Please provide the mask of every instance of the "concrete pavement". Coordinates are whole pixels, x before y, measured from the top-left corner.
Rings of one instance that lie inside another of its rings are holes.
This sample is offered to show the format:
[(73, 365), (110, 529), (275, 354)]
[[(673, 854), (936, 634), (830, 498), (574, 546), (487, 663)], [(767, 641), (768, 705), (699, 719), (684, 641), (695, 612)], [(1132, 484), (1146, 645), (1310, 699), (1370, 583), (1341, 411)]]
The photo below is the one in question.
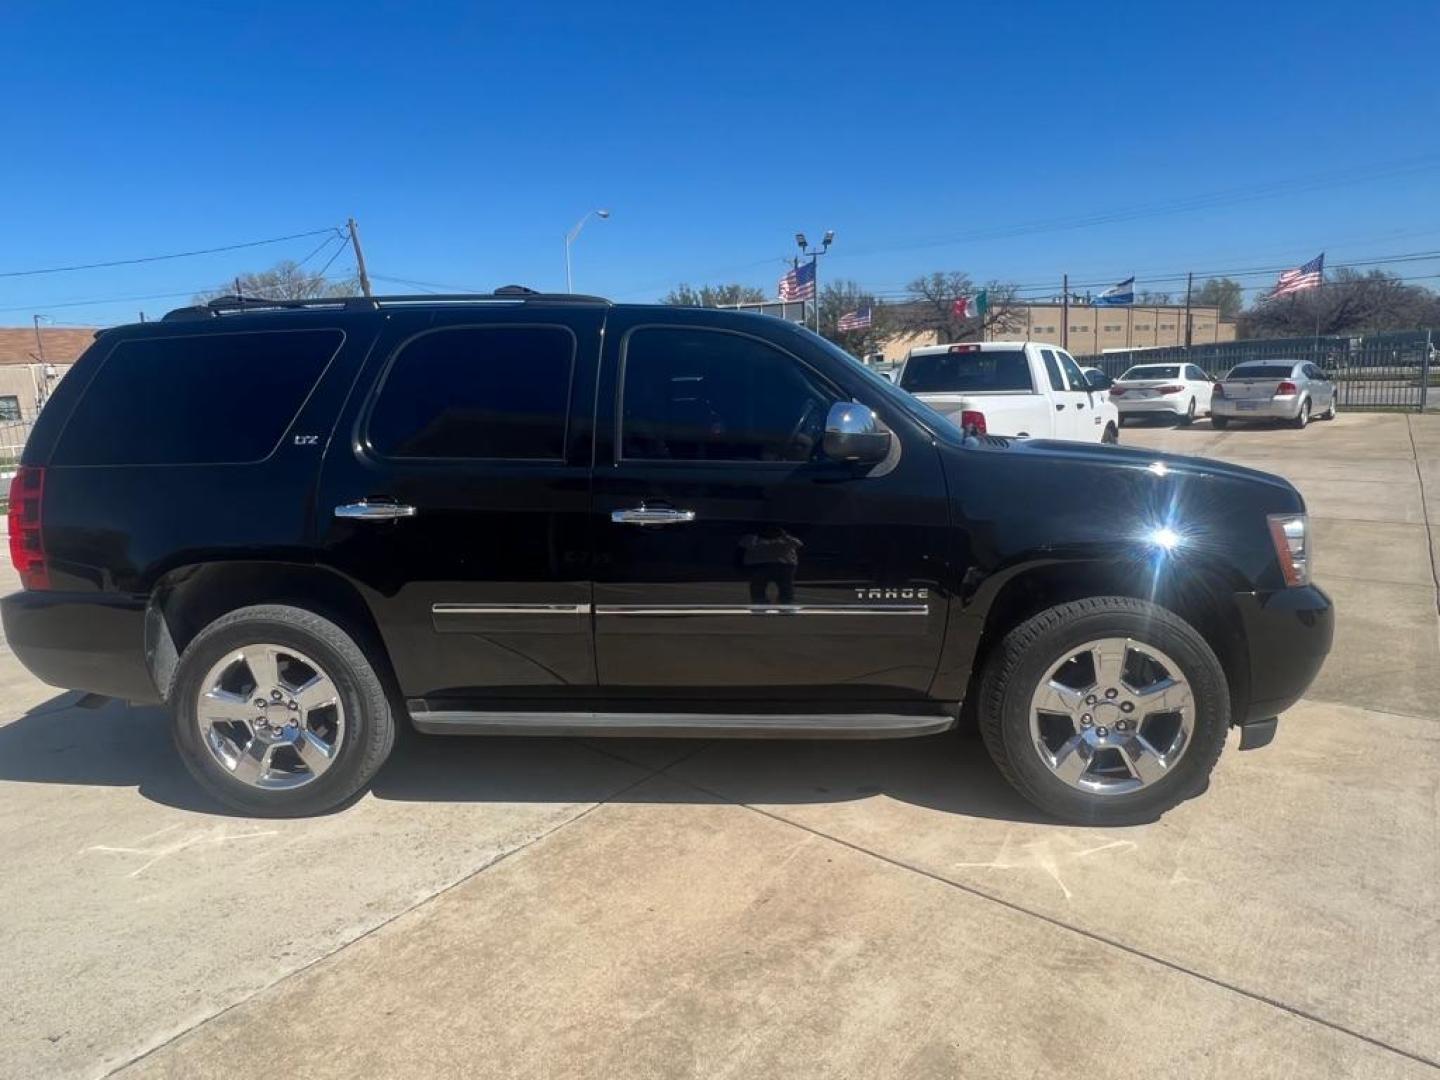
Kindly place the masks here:
[(1416, 1076), (1440, 1074), (1440, 843), (1437, 627), (1429, 521), (1439, 513), (1440, 417), (1352, 416), (1304, 432), (1126, 428), (1124, 442), (1207, 454), (1288, 474), (1305, 493), (1315, 518), (1320, 580), (1341, 604), (1337, 647), (1310, 700), (1288, 713), (1271, 748), (1224, 755), (1209, 791), (1149, 827), (1069, 830), (1040, 821), (997, 777), (977, 740), (951, 736), (890, 743), (723, 743), (538, 740), (419, 740), (400, 750), (366, 797), (345, 812), (303, 822), (252, 821), (217, 813), (172, 759), (158, 710), (78, 710), (0, 656), (0, 681), (16, 718), (0, 728), (0, 849), (7, 989), (0, 1032), (0, 1075), (347, 1076), (953, 1076), (957, 1075)]

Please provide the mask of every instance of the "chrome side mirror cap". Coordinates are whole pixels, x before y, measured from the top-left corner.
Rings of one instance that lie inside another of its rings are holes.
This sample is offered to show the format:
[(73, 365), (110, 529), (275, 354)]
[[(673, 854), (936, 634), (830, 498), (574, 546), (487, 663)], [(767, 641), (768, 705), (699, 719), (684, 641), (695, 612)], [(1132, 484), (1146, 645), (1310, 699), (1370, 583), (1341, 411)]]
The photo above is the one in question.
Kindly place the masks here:
[(854, 402), (838, 402), (830, 407), (826, 422), (823, 449), (826, 456), (834, 460), (865, 464), (882, 462), (890, 453), (892, 434), (883, 427), (874, 413), (868, 406)]

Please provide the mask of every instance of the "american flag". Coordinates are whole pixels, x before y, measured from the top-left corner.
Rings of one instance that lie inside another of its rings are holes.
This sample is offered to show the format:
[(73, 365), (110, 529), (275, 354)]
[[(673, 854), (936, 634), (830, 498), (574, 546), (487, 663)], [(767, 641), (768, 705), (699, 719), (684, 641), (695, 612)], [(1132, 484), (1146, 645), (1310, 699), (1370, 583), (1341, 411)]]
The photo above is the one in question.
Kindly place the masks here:
[(779, 281), (779, 299), (783, 301), (812, 300), (816, 297), (815, 280), (815, 264), (811, 262), (797, 266), (786, 273)]
[(873, 315), (871, 307), (867, 306), (840, 316), (837, 323), (837, 329), (841, 331), (857, 331), (871, 328), (873, 321)]
[(1275, 287), (1270, 296), (1277, 297), (1322, 285), (1324, 256), (1323, 251), (1319, 256), (1297, 268), (1284, 270), (1280, 274)]

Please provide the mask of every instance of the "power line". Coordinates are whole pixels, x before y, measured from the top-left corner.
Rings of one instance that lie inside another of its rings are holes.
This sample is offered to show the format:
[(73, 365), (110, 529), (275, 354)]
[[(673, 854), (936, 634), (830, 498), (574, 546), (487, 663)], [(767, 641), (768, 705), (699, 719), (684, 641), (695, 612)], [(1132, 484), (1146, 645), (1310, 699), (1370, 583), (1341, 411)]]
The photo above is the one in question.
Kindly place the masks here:
[(231, 251), (262, 246), (329, 233), (340, 233), (333, 227), (204, 249), (94, 263), (24, 270), (0, 272), (0, 278), (26, 277), (75, 271), (97, 269), (156, 262)]

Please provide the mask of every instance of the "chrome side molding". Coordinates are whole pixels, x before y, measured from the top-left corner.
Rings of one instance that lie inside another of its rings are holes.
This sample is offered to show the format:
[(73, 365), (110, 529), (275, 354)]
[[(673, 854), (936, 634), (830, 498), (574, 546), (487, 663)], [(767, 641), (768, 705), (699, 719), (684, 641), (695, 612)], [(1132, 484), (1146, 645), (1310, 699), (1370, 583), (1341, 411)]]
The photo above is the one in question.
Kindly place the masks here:
[(530, 603), (492, 604), (436, 603), (431, 606), (432, 614), (441, 615), (543, 615), (551, 614), (568, 615), (589, 615), (593, 608), (589, 603), (571, 604)]
[(692, 616), (767, 616), (825, 616), (882, 615), (923, 616), (929, 613), (929, 604), (906, 604), (860, 603), (856, 604), (759, 604), (737, 605), (640, 605), (634, 604), (596, 605), (595, 614), (602, 615), (677, 617)]

